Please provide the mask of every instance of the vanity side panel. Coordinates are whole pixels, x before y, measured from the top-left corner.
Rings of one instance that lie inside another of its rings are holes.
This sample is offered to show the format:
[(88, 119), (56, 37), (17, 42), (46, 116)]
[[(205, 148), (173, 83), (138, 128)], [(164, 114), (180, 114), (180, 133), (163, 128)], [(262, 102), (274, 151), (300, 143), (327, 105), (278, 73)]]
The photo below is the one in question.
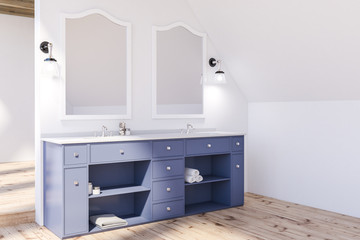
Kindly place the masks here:
[(45, 142), (43, 147), (44, 151), (43, 167), (44, 201), (44, 225), (49, 229), (56, 235), (62, 239), (64, 232), (64, 216), (63, 201), (64, 197), (63, 192), (63, 170), (64, 146)]

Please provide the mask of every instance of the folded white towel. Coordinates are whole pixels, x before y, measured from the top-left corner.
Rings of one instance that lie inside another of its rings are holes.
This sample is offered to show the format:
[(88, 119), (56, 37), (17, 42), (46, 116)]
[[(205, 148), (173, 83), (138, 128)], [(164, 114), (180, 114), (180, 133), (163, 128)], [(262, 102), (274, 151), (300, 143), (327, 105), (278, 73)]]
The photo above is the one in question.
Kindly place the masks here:
[(111, 228), (116, 227), (126, 226), (128, 223), (127, 221), (118, 217), (113, 214), (104, 214), (102, 215), (98, 215), (90, 216), (90, 221), (102, 229), (107, 229)]
[(196, 181), (196, 177), (191, 175), (185, 175), (185, 182), (190, 183), (194, 183)]
[(185, 168), (185, 175), (198, 176), (200, 174), (199, 170), (191, 168)]
[(199, 175), (195, 177), (195, 182), (199, 182), (203, 181), (203, 176)]

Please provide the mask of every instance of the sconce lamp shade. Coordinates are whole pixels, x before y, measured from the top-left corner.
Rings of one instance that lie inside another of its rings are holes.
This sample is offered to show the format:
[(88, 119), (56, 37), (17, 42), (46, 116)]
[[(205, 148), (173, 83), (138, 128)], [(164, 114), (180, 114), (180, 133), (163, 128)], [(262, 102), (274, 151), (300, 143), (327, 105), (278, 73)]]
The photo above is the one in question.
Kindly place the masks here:
[(225, 72), (221, 70), (221, 60), (217, 60), (214, 58), (210, 58), (209, 61), (209, 65), (212, 67), (216, 67), (214, 66), (219, 65), (219, 67), (218, 71), (215, 72), (215, 79), (214, 83), (217, 84), (225, 84), (226, 82)]
[(59, 67), (55, 59), (53, 60), (49, 60), (45, 59), (43, 64), (42, 71), (42, 75), (47, 78), (51, 78), (55, 79), (59, 77), (60, 73), (59, 71)]

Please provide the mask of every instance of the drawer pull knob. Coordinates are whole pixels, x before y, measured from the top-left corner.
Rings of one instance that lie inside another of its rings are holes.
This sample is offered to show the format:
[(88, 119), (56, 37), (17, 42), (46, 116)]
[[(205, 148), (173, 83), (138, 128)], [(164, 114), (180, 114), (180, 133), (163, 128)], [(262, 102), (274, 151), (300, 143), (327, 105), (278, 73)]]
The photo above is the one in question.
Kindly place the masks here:
[(124, 150), (121, 149), (120, 152), (121, 155), (124, 155)]
[(213, 146), (211, 144), (207, 144), (207, 147), (210, 148)]
[(171, 169), (171, 166), (167, 166), (166, 169), (168, 171), (172, 170)]
[(74, 181), (74, 185), (77, 186), (79, 186), (79, 182), (78, 181)]
[(172, 208), (168, 207), (165, 209), (169, 212), (172, 210), (170, 209)]
[(236, 164), (236, 168), (240, 168), (240, 165), (238, 164)]
[(170, 192), (171, 190), (171, 188), (169, 187), (165, 189), (167, 190), (165, 191)]
[(240, 142), (236, 142), (236, 146), (240, 146)]
[(79, 158), (79, 153), (76, 153), (75, 151), (74, 156), (75, 158)]
[(169, 152), (171, 150), (171, 146), (167, 146), (166, 148)]

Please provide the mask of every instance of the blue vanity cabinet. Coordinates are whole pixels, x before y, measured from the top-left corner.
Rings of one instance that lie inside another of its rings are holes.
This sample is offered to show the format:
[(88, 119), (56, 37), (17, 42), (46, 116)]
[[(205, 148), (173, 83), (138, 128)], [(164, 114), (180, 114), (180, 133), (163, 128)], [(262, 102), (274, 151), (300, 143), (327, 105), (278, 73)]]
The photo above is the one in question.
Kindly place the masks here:
[[(174, 139), (152, 139), (137, 141), (128, 141), (75, 144), (61, 144), (44, 141), (44, 225), (60, 238), (74, 237), (80, 235), (105, 231), (89, 222), (89, 217), (94, 215), (111, 213), (128, 221), (128, 227), (140, 224), (227, 208), (244, 204), (244, 136), (227, 136)], [(184, 178), (185, 167), (196, 168), (203, 177), (203, 182), (185, 183)], [(101, 191), (100, 195), (88, 195), (88, 182), (100, 187)]]

